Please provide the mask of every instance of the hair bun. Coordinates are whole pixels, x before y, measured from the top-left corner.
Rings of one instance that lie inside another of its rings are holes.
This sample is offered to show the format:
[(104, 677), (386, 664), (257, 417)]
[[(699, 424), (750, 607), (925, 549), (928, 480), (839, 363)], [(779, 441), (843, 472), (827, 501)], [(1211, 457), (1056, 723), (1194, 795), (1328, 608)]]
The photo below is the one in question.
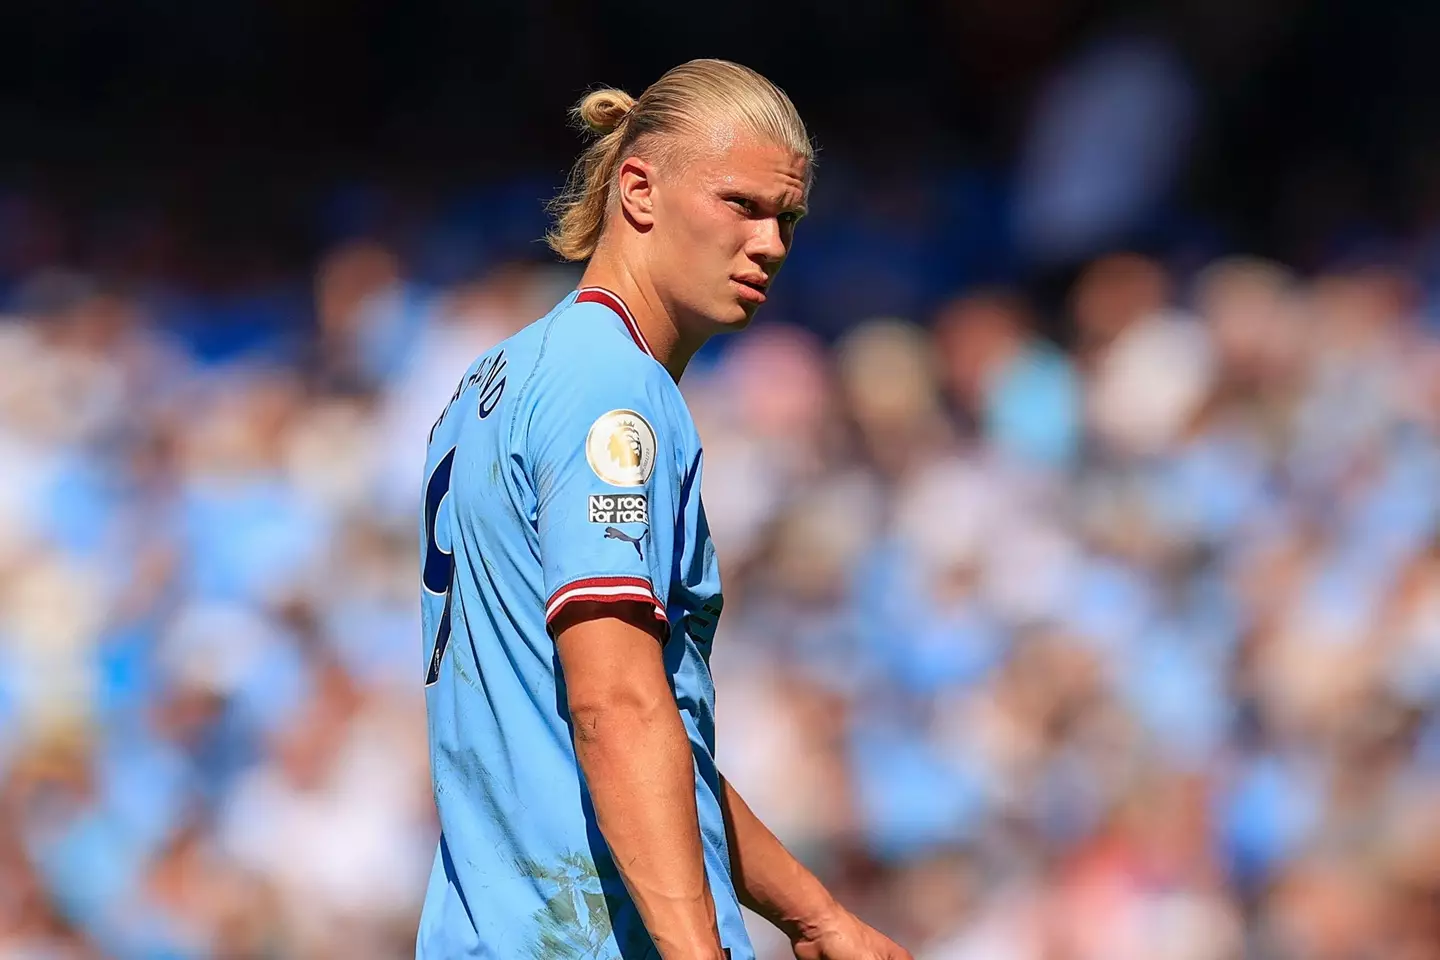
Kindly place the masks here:
[(615, 130), (629, 113), (636, 103), (635, 99), (622, 90), (611, 88), (603, 88), (589, 93), (582, 99), (574, 111), (580, 121), (591, 131), (600, 135), (607, 135)]

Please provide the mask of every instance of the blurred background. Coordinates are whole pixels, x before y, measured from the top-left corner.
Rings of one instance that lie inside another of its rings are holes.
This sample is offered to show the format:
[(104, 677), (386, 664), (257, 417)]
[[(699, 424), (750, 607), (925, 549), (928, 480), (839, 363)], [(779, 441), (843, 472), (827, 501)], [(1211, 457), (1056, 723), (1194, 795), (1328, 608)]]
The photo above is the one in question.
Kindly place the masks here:
[[(706, 497), (728, 597), (716, 651), (721, 766), (770, 825), (857, 912), (930, 960), (1435, 960), (1440, 944), (1440, 75), (1433, 67), (1440, 6), (1370, 0), (733, 2), (708, 12), (647, 0), (142, 4), (9, 1), (0, 14), (0, 587), (0, 958), (406, 958), (436, 837), (424, 735), (416, 518), (426, 431), (472, 357), (546, 311), (579, 277), (545, 253), (543, 212), (580, 144), (564, 113), (589, 84), (643, 86), (690, 56), (729, 56), (764, 71), (792, 94), (822, 149), (813, 209), (768, 306), (748, 333), (707, 347), (682, 382), (707, 448)], [(755, 924), (763, 958), (788, 957), (783, 941)]]

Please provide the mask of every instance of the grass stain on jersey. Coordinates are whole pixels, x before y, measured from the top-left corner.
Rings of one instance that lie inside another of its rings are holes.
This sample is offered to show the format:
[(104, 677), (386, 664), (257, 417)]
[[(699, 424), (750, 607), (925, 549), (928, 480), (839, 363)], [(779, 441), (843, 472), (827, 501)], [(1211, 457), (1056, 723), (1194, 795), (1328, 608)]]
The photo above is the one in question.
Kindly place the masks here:
[(523, 858), (517, 864), (519, 871), (537, 881), (537, 886), (547, 895), (546, 906), (532, 916), (539, 936), (531, 951), (531, 960), (600, 960), (611, 933), (611, 921), (602, 884), (591, 857), (581, 853), (573, 852), (563, 856), (557, 864), (550, 865)]

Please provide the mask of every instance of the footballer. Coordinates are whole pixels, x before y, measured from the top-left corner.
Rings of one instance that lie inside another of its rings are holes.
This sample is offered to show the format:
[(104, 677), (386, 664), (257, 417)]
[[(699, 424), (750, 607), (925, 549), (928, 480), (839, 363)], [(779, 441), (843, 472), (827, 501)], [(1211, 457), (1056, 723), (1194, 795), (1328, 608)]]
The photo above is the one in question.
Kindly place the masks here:
[(749, 907), (787, 933), (800, 960), (910, 960), (910, 954), (843, 908), (754, 815), (715, 766), (714, 692), (708, 660), (724, 600), (701, 498), (702, 445), (676, 382), (706, 339), (747, 325), (787, 256), (812, 183), (813, 151), (803, 123), (785, 93), (751, 69), (715, 59), (676, 66), (636, 99), (614, 88), (589, 92), (574, 111), (595, 138), (577, 161), (547, 241), (561, 257), (586, 263), (580, 286), (539, 319), (473, 362), (430, 434), (421, 522), (426, 701), (433, 781), (441, 834), (417, 935), (418, 959), (754, 960), (740, 908)]

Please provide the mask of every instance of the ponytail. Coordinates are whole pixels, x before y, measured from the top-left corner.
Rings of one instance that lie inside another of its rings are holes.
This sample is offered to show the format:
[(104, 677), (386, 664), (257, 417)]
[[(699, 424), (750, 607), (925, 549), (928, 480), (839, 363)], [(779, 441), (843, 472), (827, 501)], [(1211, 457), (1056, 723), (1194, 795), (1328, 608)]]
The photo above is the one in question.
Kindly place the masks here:
[(605, 224), (611, 185), (627, 139), (627, 121), (636, 101), (622, 90), (606, 88), (588, 93), (572, 111), (572, 116), (597, 138), (582, 154), (572, 170), (565, 190), (551, 206), (556, 221), (546, 237), (547, 244), (562, 258), (572, 261), (588, 260), (593, 254)]

